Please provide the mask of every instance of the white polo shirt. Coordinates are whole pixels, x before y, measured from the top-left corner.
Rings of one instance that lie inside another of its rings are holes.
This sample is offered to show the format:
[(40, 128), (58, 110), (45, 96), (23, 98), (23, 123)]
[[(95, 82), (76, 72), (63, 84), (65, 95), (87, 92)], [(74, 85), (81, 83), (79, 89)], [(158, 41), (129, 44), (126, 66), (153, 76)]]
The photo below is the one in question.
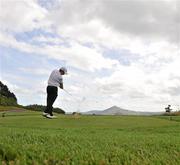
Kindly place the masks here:
[(52, 86), (59, 87), (61, 82), (62, 84), (63, 82), (63, 78), (59, 71), (60, 70), (53, 70), (49, 78), (48, 82), (48, 86)]

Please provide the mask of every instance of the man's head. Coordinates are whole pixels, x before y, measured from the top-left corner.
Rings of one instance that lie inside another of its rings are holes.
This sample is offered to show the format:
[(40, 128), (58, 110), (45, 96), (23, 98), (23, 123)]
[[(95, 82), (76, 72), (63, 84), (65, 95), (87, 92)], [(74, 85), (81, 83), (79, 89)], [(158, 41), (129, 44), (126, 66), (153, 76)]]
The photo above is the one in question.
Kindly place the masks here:
[(59, 71), (61, 74), (62, 75), (68, 74), (67, 73), (67, 69), (65, 67), (61, 67), (59, 70)]

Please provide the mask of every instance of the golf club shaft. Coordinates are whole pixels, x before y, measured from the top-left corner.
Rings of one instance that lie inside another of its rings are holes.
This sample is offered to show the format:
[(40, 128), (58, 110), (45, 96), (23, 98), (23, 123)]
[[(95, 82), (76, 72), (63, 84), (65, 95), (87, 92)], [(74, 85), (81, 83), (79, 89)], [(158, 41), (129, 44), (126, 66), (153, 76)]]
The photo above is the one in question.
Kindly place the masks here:
[(67, 90), (63, 89), (65, 92), (71, 96), (73, 95), (71, 94), (67, 91)]
[(73, 95), (66, 90), (64, 88), (63, 90), (74, 99), (77, 101), (80, 101), (76, 98), (77, 97)]

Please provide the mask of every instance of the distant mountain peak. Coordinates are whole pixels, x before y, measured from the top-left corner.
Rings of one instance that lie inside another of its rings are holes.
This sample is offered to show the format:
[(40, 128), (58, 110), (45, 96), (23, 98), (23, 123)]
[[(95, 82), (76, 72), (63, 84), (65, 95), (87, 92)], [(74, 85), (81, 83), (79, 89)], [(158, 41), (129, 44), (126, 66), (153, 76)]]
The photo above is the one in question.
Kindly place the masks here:
[[(115, 105), (111, 107), (110, 108), (121, 108)], [(108, 108), (108, 109), (109, 109), (109, 108)]]
[(89, 114), (104, 115), (150, 115), (155, 114), (157, 113), (149, 112), (141, 112), (129, 110), (121, 108), (115, 105), (111, 107), (104, 110), (98, 111), (100, 110), (97, 110), (85, 112), (85, 114)]

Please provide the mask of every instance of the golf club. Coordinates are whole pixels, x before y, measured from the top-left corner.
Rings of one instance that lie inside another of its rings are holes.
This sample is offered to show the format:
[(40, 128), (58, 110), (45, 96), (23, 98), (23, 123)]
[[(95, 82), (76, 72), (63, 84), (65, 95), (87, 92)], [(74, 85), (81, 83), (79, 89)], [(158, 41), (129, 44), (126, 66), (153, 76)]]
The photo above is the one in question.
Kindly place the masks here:
[(73, 97), (73, 95), (67, 91), (68, 90), (63, 89), (66, 93)]
[(76, 100), (77, 104), (77, 111), (79, 111), (79, 107), (81, 106), (82, 102), (84, 102), (86, 99), (86, 97), (84, 97), (80, 100), (66, 90), (64, 89), (63, 89), (66, 93)]

